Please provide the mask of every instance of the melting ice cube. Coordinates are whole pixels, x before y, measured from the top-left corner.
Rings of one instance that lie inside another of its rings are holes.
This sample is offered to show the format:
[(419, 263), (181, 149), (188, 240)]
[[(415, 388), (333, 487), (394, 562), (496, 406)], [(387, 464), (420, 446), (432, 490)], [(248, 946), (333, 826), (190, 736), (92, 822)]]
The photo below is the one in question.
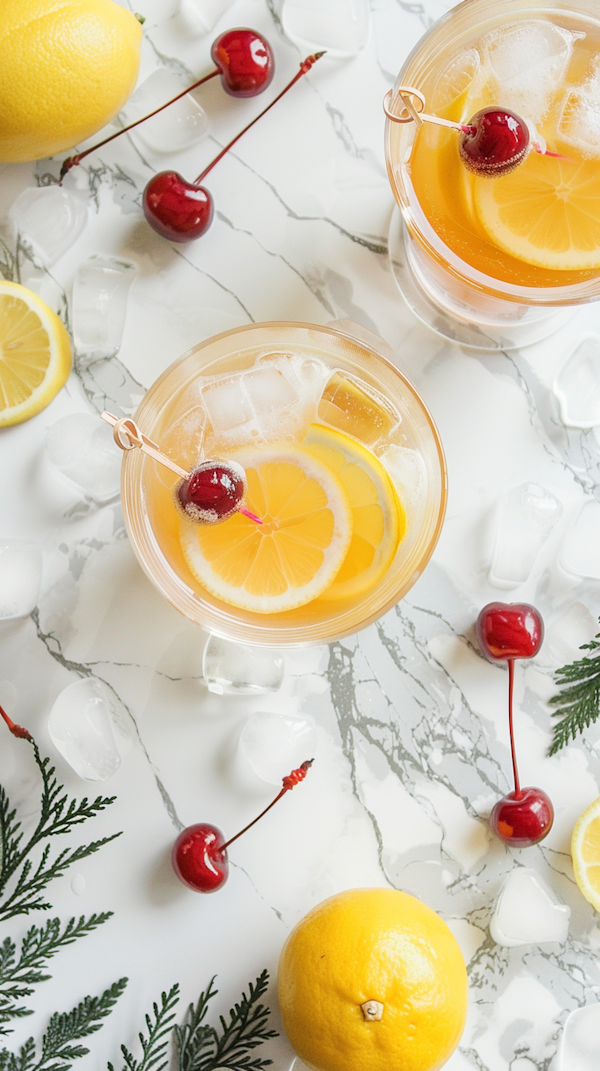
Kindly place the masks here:
[(550, 491), (536, 484), (526, 483), (510, 490), (501, 501), (495, 544), (489, 575), (490, 582), (499, 587), (507, 588), (516, 587), (528, 579), (539, 551), (564, 512), (562, 504)]
[(34, 247), (34, 250), (48, 266), (52, 265), (76, 240), (84, 229), (87, 219), (87, 206), (85, 201), (72, 194), (63, 187), (54, 184), (50, 186), (30, 188), (23, 191), (9, 209), (8, 218), (15, 230)]
[(314, 718), (309, 715), (301, 715), (281, 714), (273, 712), (255, 712), (248, 720), (242, 731), (240, 742), (240, 750), (257, 776), (270, 784), (280, 784), (283, 777), (299, 767), (301, 763), (314, 757), (316, 746), (316, 730)]
[(583, 157), (600, 156), (600, 53), (596, 53), (590, 64), (590, 75), (582, 85), (573, 89), (567, 94), (558, 123), (558, 134), (563, 140), (577, 148)]
[(432, 95), (431, 110), (436, 112), (448, 106), (469, 88), (479, 71), (481, 62), (479, 52), (474, 48), (462, 50), (454, 55), (440, 74)]
[(571, 1011), (566, 1021), (558, 1052), (557, 1063), (557, 1071), (597, 1071), (600, 1067), (600, 1003), (594, 1003)]
[(346, 373), (335, 371), (324, 388), (318, 408), (318, 419), (354, 437), (367, 446), (372, 448), (383, 439), (388, 437), (390, 433), (400, 422), (400, 415), (392, 405), (376, 390), (365, 385)]
[(114, 701), (107, 686), (95, 678), (90, 677), (75, 682), (62, 691), (53, 705), (48, 718), (48, 732), (53, 743), (63, 757), (80, 777), (89, 781), (104, 781), (113, 775), (121, 766), (121, 753), (118, 745), (123, 746), (123, 741), (115, 726)]
[(495, 90), (503, 106), (512, 109), (524, 119), (538, 123), (548, 110), (555, 94), (562, 86), (571, 57), (574, 40), (581, 34), (576, 34), (547, 20), (535, 19), (505, 24), (495, 28), (483, 36), (479, 44), (485, 63), (491, 74)]
[(215, 694), (245, 695), (274, 692), (278, 690), (283, 680), (284, 672), (284, 660), (276, 651), (239, 644), (211, 634), (204, 649), (203, 656), (203, 673), (208, 689)]
[(553, 942), (564, 944), (568, 935), (571, 911), (568, 906), (560, 902), (553, 892), (533, 869), (517, 866), (509, 875), (500, 894), (490, 924), (490, 933), (495, 942), (506, 947)]
[(222, 16), (232, 4), (233, 0), (184, 0), (181, 7), (186, 11), (192, 11), (202, 33), (206, 33), (213, 29), (216, 24)]
[(585, 503), (576, 519), (567, 532), (560, 551), (560, 563), (569, 572), (581, 577), (592, 579), (600, 579), (600, 504), (593, 499)]
[(0, 539), (0, 620), (8, 620), (27, 617), (38, 604), (42, 577), (42, 552), (40, 546), (33, 542), (8, 539)]
[[(201, 395), (212, 429), (214, 440), (222, 447), (243, 445), (249, 442), (269, 442), (293, 439), (302, 429), (302, 407), (298, 406), (298, 395), (280, 368), (267, 364), (240, 374), (210, 382), (202, 388)], [(214, 444), (211, 438), (206, 444), (209, 451)]]
[(110, 357), (116, 355), (120, 349), (125, 323), (128, 294), (136, 273), (135, 264), (107, 255), (92, 255), (77, 270), (74, 281), (72, 310), (74, 341), (78, 353), (88, 356)]
[[(139, 125), (134, 132), (148, 147), (158, 152), (176, 152), (193, 146), (208, 133), (208, 119), (204, 110), (191, 93), (189, 93), (152, 118)], [(126, 123), (131, 123), (152, 112), (182, 91), (186, 87), (178, 78), (165, 68), (158, 68), (143, 82), (128, 101), (122, 113)]]
[(600, 340), (595, 337), (588, 337), (577, 347), (557, 376), (554, 387), (554, 391), (559, 401), (561, 418), (565, 425), (585, 429), (600, 425)]
[(120, 491), (121, 452), (114, 442), (110, 428), (99, 418), (86, 413), (75, 413), (63, 417), (49, 428), (46, 438), (46, 451), (51, 462), (60, 472), (96, 501), (103, 502), (116, 497)]
[(552, 619), (547, 627), (545, 636), (544, 645), (546, 651), (557, 664), (562, 665), (581, 658), (585, 656), (586, 652), (580, 650), (581, 646), (591, 641), (598, 630), (598, 622), (587, 607), (581, 602), (575, 602), (569, 608)]
[(368, 0), (288, 0), (284, 0), (281, 16), (283, 29), (287, 37), (304, 50), (314, 51), (318, 49), (325, 48), (330, 56), (339, 57), (355, 55), (368, 43), (370, 25), (370, 10)]

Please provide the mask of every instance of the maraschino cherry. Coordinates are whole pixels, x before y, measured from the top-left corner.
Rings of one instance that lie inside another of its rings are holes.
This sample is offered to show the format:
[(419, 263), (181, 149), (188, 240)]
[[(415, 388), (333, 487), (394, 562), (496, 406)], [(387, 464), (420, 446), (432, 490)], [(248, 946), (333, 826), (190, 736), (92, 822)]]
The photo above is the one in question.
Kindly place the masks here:
[(527, 604), (506, 604), (498, 602), (486, 605), (480, 613), (476, 625), (477, 638), (483, 652), (491, 662), (507, 661), (509, 673), (509, 728), (515, 789), (495, 804), (490, 816), (490, 825), (497, 836), (509, 846), (518, 848), (534, 845), (543, 839), (551, 829), (554, 818), (553, 806), (545, 791), (534, 787), (521, 788), (517, 764), (513, 722), (514, 660), (534, 658), (541, 646), (544, 633), (543, 621), (535, 608)]
[(530, 134), (527, 124), (518, 116), (508, 109), (491, 106), (477, 112), (467, 124), (468, 130), (461, 133), (459, 140), (459, 151), (462, 161), (469, 170), (479, 175), (497, 177), (508, 173), (517, 167), (526, 157), (530, 148)]
[(226, 841), (222, 832), (215, 826), (205, 823), (195, 824), (184, 829), (175, 842), (172, 852), (172, 863), (176, 874), (183, 883), (195, 891), (209, 893), (218, 890), (228, 880), (229, 866), (227, 850), (230, 845), (250, 829), (281, 799), (283, 795), (304, 779), (313, 762), (310, 760), (303, 763), (288, 776), (283, 778), (282, 788), (274, 800), (251, 822), (235, 836)]
[(191, 184), (176, 171), (163, 171), (154, 176), (145, 187), (142, 205), (147, 221), (156, 232), (171, 241), (184, 242), (199, 238), (209, 229), (214, 213), (214, 204), (210, 192), (200, 183), (236, 142), (267, 112), (278, 102), (299, 79), (311, 69), (314, 63), (325, 53), (321, 52), (309, 57), (303, 61), (298, 72), (278, 96), (223, 149)]
[(216, 66), (214, 70), (197, 81), (153, 111), (80, 153), (66, 159), (61, 166), (60, 182), (69, 170), (80, 164), (85, 157), (141, 124), (213, 78), (220, 74), (223, 89), (231, 96), (245, 98), (256, 96), (268, 88), (274, 76), (275, 62), (272, 48), (264, 36), (250, 28), (237, 28), (223, 33), (216, 38), (211, 49), (211, 56)]
[[(215, 524), (227, 519), (243, 507), (243, 502), (247, 489), (246, 471), (236, 462), (207, 460), (194, 469), (188, 478), (180, 482), (175, 489), (175, 501), (178, 508), (190, 520), (204, 524)], [(252, 520), (256, 518), (244, 511)]]

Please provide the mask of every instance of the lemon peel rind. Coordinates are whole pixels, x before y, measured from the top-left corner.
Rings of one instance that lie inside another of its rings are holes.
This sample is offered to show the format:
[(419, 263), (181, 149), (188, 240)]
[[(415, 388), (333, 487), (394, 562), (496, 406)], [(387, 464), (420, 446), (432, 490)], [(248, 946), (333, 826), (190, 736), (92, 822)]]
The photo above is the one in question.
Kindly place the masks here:
[[(575, 879), (580, 890), (585, 899), (600, 913), (600, 890), (596, 890), (588, 881), (586, 872), (588, 868), (583, 859), (582, 846), (585, 832), (589, 824), (593, 819), (600, 818), (600, 797), (586, 809), (577, 821), (572, 835), (571, 850)], [(597, 864), (590, 865), (600, 865), (600, 855)]]
[[(45, 375), (42, 381), (25, 400), (14, 406), (8, 406), (0, 409), (0, 427), (13, 426), (24, 422), (37, 414), (47, 407), (67, 381), (72, 365), (72, 354), (70, 338), (63, 324), (54, 312), (38, 295), (19, 284), (0, 280), (0, 300), (4, 295), (14, 297), (24, 302), (38, 317), (48, 337), (50, 357)], [(2, 342), (0, 338), (0, 362), (2, 359)]]

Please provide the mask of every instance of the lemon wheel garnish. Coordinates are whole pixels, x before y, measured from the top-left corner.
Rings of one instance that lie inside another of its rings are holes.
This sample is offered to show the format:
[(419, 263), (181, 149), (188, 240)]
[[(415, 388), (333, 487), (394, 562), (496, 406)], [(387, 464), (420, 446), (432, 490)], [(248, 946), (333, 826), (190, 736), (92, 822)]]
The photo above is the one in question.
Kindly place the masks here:
[(65, 383), (71, 368), (71, 344), (65, 328), (55, 313), (34, 293), (21, 285), (0, 280), (0, 426), (12, 425), (27, 420), (47, 406)]
[(572, 855), (575, 877), (580, 890), (585, 898), (600, 912), (600, 797), (584, 812), (577, 822), (573, 833), (572, 844)]
[(475, 207), (481, 224), (491, 241), (515, 258), (543, 268), (559, 270), (587, 270), (600, 267), (600, 220), (597, 213), (600, 200), (600, 170), (596, 160), (570, 161), (543, 156), (532, 151), (524, 164), (509, 174), (495, 179), (477, 177), (473, 184)]
[(248, 481), (247, 509), (262, 519), (261, 526), (239, 513), (219, 525), (205, 526), (182, 522), (180, 538), (185, 559), (195, 578), (212, 594), (234, 606), (261, 614), (282, 612), (307, 604), (323, 592), (332, 582), (346, 556), (352, 533), (352, 513), (344, 487), (338, 477), (311, 453), (299, 447), (270, 447), (240, 451), (232, 458), (245, 468)]
[(328, 600), (347, 598), (362, 594), (377, 583), (389, 567), (406, 527), (405, 514), (398, 500), (389, 476), (377, 458), (359, 443), (344, 434), (321, 425), (311, 425), (301, 445), (312, 453), (337, 475), (345, 490), (352, 510), (352, 537), (345, 559), (334, 581), (321, 597)]

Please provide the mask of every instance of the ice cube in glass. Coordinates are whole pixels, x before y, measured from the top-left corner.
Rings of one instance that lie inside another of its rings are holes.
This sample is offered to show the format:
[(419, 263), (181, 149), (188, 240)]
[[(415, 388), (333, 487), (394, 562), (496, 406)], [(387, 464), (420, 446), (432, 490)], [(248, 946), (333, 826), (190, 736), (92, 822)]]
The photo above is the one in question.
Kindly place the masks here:
[(573, 1010), (566, 1020), (557, 1055), (557, 1066), (556, 1071), (597, 1071), (600, 1067), (600, 1001)]
[(364, 48), (368, 42), (370, 27), (370, 8), (367, 0), (297, 0), (284, 0), (281, 15), (282, 26), (286, 36), (303, 50), (314, 51), (326, 48), (328, 56), (336, 58), (348, 57), (356, 54)]
[(490, 935), (495, 942), (506, 947), (553, 942), (564, 945), (568, 936), (571, 909), (559, 900), (535, 870), (519, 866), (511, 871), (500, 893), (490, 924)]
[(89, 257), (76, 271), (73, 289), (72, 318), (75, 347), (79, 355), (109, 357), (116, 355), (120, 349), (125, 323), (129, 291), (137, 272), (135, 265), (128, 261), (108, 255), (96, 254)]
[(208, 689), (215, 694), (245, 695), (276, 692), (281, 686), (284, 675), (284, 659), (276, 650), (259, 648), (226, 640), (211, 633), (204, 649), (203, 656), (203, 673)]
[(579, 344), (560, 371), (555, 381), (554, 390), (559, 402), (561, 418), (566, 426), (587, 429), (600, 425), (600, 340), (596, 337), (589, 337)]
[[(133, 133), (154, 151), (164, 153), (177, 152), (193, 146), (199, 142), (208, 132), (208, 118), (204, 110), (192, 94), (188, 93), (155, 116), (140, 124)], [(132, 123), (155, 110), (185, 89), (185, 85), (171, 72), (164, 68), (158, 68), (138, 87), (124, 108), (122, 114), (127, 124)]]
[(316, 747), (316, 729), (314, 717), (307, 715), (298, 715), (259, 711), (251, 715), (243, 728), (240, 740), (240, 751), (258, 777), (271, 784), (281, 784), (282, 779), (303, 762), (314, 758)]
[(510, 490), (501, 500), (494, 549), (489, 575), (490, 582), (499, 587), (508, 588), (517, 587), (528, 579), (538, 554), (549, 535), (562, 516), (563, 504), (548, 490), (538, 484), (526, 483)]
[(50, 461), (60, 472), (98, 503), (108, 501), (119, 495), (122, 453), (114, 442), (110, 428), (97, 416), (85, 413), (74, 413), (61, 418), (49, 428), (46, 438), (46, 451)]
[(38, 603), (42, 578), (42, 550), (38, 544), (31, 541), (0, 538), (0, 622), (29, 616)]
[(211, 437), (207, 443), (207, 450), (245, 445), (250, 442), (261, 443), (293, 438), (302, 423), (302, 407), (298, 406), (298, 395), (282, 371), (273, 365), (267, 364), (242, 373), (209, 383), (202, 388), (201, 396), (211, 427)]
[(557, 126), (557, 131), (560, 138), (576, 148), (584, 158), (600, 156), (600, 53), (597, 53), (590, 62), (589, 75), (583, 84), (572, 89), (566, 94)]
[(431, 103), (431, 109), (435, 112), (447, 107), (468, 90), (479, 72), (481, 64), (480, 54), (476, 48), (470, 48), (461, 50), (453, 55), (440, 73), (432, 94)]
[(85, 201), (57, 184), (47, 186), (30, 188), (23, 191), (13, 203), (8, 212), (8, 218), (14, 229), (21, 237), (32, 245), (35, 252), (48, 267), (54, 264), (72, 245), (84, 229), (87, 219), (87, 205)]
[(53, 744), (79, 777), (89, 781), (105, 781), (115, 773), (121, 765), (121, 755), (117, 744), (118, 736), (115, 732), (112, 709), (115, 703), (106, 685), (93, 676), (75, 682), (64, 689), (53, 703), (48, 719), (48, 731)]
[(538, 123), (550, 108), (556, 94), (562, 87), (573, 50), (573, 43), (579, 35), (544, 19), (525, 20), (497, 26), (484, 35), (479, 43), (485, 65), (491, 76), (492, 90), (503, 106), (511, 109), (524, 119)]
[(384, 439), (388, 438), (393, 429), (400, 423), (400, 415), (386, 399), (374, 389), (367, 389), (365, 385), (346, 373), (337, 371), (332, 374), (323, 391), (317, 410), (318, 419), (334, 428), (354, 437), (371, 449)]

